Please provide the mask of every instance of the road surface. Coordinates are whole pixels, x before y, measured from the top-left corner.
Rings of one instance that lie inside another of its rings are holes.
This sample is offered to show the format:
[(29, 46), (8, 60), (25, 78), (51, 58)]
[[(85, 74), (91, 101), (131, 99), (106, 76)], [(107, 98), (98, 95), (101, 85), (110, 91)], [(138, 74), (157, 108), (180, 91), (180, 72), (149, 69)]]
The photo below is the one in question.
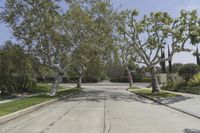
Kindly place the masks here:
[(158, 104), (146, 99), (140, 97), (132, 93), (126, 91), (127, 84), (86, 84), (84, 92), (80, 94), (64, 100), (57, 102), (56, 103), (42, 108), (31, 113), (6, 123), (0, 126), (0, 133), (200, 133), (200, 119), (198, 119), (180, 112)]

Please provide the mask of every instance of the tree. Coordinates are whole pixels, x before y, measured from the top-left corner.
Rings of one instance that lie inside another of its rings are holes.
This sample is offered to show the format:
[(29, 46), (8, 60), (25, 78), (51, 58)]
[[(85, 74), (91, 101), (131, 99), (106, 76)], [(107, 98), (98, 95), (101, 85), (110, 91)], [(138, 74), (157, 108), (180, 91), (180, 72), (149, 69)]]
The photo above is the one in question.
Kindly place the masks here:
[(62, 79), (66, 66), (68, 62), (68, 58), (71, 53), (71, 44), (68, 39), (69, 33), (63, 30), (62, 13), (57, 0), (50, 0), (46, 1), (36, 0), (18, 1), (14, 0), (7, 0), (5, 6), (4, 10), (5, 11), (1, 12), (2, 20), (8, 24), (13, 30), (13, 34), (20, 43), (36, 56), (40, 61), (41, 63), (46, 64), (56, 72), (55, 80), (52, 85), (50, 94), (55, 96), (59, 84)]
[(196, 52), (193, 53), (194, 56), (196, 56), (196, 61), (198, 66), (200, 66), (200, 60), (198, 47), (196, 47)]
[[(165, 61), (161, 62), (160, 62), (162, 73), (166, 73), (166, 66)], [(165, 53), (161, 48), (161, 59), (165, 59)]]
[[(172, 73), (172, 59), (168, 61), (169, 67), (169, 73)], [(172, 56), (171, 55), (170, 49), (168, 45), (168, 57)]]
[[(172, 73), (177, 73), (179, 70), (182, 65), (183, 67), (183, 64), (179, 63), (174, 63), (172, 66)], [(169, 67), (169, 66), (168, 65), (168, 67)]]
[[(198, 28), (200, 23), (198, 23), (199, 19), (196, 11), (189, 12), (182, 10), (180, 15), (178, 18), (174, 19), (164, 12), (158, 12), (152, 13), (148, 16), (145, 15), (141, 20), (136, 19), (138, 12), (135, 10), (127, 10), (123, 11), (119, 14), (117, 26), (118, 32), (124, 39), (124, 41), (132, 47), (139, 57), (135, 61), (139, 63), (144, 63), (150, 70), (152, 77), (152, 93), (158, 93), (160, 89), (157, 77), (156, 72), (155, 66), (161, 62), (171, 60), (174, 54), (179, 52), (189, 50), (185, 48), (186, 41), (190, 40), (194, 44), (199, 40), (195, 39), (199, 36)], [(162, 59), (159, 54), (162, 48), (165, 48), (167, 45), (171, 47), (171, 53), (169, 57)]]
[[(67, 30), (71, 33), (71, 37), (70, 39), (73, 44), (74, 44), (75, 48), (75, 49), (72, 55), (72, 61), (74, 65), (76, 71), (79, 78), (77, 83), (77, 87), (81, 87), (81, 85), (82, 79), (84, 74), (90, 66), (92, 61), (102, 65), (104, 64), (100, 62), (106, 61), (107, 56), (109, 56), (113, 41), (112, 34), (113, 30), (112, 28), (113, 24), (112, 11), (110, 3), (107, 1), (98, 0), (86, 1), (81, 1), (78, 0), (74, 1), (70, 1), (69, 6), (70, 4), (70, 8), (68, 11), (65, 15), (67, 22), (66, 20), (67, 25), (73, 25), (73, 27), (68, 26)], [(98, 68), (98, 66), (95, 67)]]
[(35, 67), (34, 67), (37, 62), (36, 61), (31, 55), (25, 52), (23, 48), (19, 45), (15, 44), (10, 41), (8, 41), (1, 47), (0, 52), (0, 60), (1, 64), (0, 69), (0, 88), (2, 92), (3, 96), (4, 94), (13, 93), (21, 93), (26, 92), (30, 89), (36, 85), (36, 71)]
[(133, 66), (135, 65), (132, 58), (134, 56), (134, 52), (133, 49), (128, 46), (128, 45), (121, 43), (121, 46), (119, 43), (119, 54), (118, 52), (121, 62), (125, 68), (127, 72), (128, 77), (127, 75), (127, 77), (129, 82), (129, 87), (132, 87), (133, 83), (132, 72), (133, 70), (130, 69), (131, 64)]
[[(93, 25), (93, 21), (92, 19), (86, 11), (81, 6), (80, 1), (79, 3), (76, 1), (71, 1), (70, 3), (69, 1), (70, 8), (64, 15), (65, 19), (64, 19), (66, 24), (64, 25), (67, 25), (66, 30), (71, 33), (70, 38), (71, 41), (75, 47), (73, 48), (75, 49), (73, 53), (72, 54), (71, 60), (72, 64), (72, 68), (76, 68), (74, 69), (78, 76), (77, 87), (81, 88), (81, 84), (83, 76), (84, 73), (87, 68), (86, 66), (88, 61), (87, 56), (88, 58), (88, 49), (90, 49), (90, 44), (91, 38), (90, 36), (92, 35), (90, 27), (94, 26)], [(70, 18), (70, 22), (69, 20)]]

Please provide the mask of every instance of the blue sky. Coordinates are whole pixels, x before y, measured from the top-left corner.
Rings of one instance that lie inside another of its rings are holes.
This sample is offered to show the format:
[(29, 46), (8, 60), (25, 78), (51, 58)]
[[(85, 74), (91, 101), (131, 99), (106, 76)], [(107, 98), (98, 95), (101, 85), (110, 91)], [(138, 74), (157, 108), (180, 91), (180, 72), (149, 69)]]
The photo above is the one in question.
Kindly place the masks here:
[[(161, 11), (168, 12), (171, 16), (175, 17), (178, 16), (181, 9), (185, 9), (190, 10), (197, 9), (198, 13), (200, 13), (200, 0), (111, 0), (112, 3), (115, 8), (122, 9), (137, 9), (140, 13), (141, 18), (144, 14), (148, 14), (151, 12), (157, 11)], [(193, 57), (191, 53), (183, 53), (185, 52), (178, 54), (174, 55), (173, 62), (188, 63), (196, 63), (196, 59)], [(0, 26), (0, 44), (1, 44), (7, 40), (11, 39), (12, 36), (10, 31), (6, 26), (6, 25), (1, 23)], [(5, 1), (6, 0), (0, 0), (0, 7), (2, 7)]]

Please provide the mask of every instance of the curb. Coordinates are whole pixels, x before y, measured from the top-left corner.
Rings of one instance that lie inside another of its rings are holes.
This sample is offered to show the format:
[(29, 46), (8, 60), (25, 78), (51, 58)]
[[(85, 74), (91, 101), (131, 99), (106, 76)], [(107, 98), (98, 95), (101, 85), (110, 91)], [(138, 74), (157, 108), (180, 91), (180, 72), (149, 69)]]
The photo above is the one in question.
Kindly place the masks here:
[(15, 112), (7, 115), (3, 116), (0, 117), (0, 124), (3, 124), (17, 118), (27, 114), (35, 111), (45, 106), (47, 106), (56, 102), (60, 100), (68, 98), (74, 95), (80, 94), (80, 92), (77, 92), (64, 96), (48, 101), (38, 104), (32, 106), (21, 110)]
[(194, 114), (181, 109), (173, 107), (169, 105), (163, 103), (155, 99), (141, 94), (134, 92), (128, 91), (135, 94), (141, 97), (148, 99), (157, 103), (163, 105), (167, 107), (175, 110), (183, 113), (196, 118), (199, 119), (200, 119), (200, 116)]

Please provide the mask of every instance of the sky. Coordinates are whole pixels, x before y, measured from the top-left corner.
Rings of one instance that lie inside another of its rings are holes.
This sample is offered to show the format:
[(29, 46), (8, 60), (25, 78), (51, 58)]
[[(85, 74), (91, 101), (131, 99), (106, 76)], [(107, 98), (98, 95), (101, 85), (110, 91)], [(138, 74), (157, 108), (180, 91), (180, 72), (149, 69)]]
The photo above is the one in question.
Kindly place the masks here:
[[(137, 9), (139, 12), (139, 17), (141, 17), (146, 14), (149, 14), (150, 12), (161, 11), (168, 12), (171, 16), (175, 17), (179, 15), (181, 9), (191, 10), (196, 9), (200, 15), (200, 0), (111, 0), (112, 3), (115, 9), (123, 10), (124, 9)], [(173, 58), (173, 63), (184, 63), (182, 64), (189, 63), (196, 63), (196, 58), (190, 53), (183, 52), (181, 53), (175, 54), (175, 56)], [(0, 44), (2, 44), (7, 40), (11, 39), (12, 37), (11, 31), (5, 24), (1, 23), (0, 24)], [(0, 7), (3, 7), (5, 0), (0, 0)]]

